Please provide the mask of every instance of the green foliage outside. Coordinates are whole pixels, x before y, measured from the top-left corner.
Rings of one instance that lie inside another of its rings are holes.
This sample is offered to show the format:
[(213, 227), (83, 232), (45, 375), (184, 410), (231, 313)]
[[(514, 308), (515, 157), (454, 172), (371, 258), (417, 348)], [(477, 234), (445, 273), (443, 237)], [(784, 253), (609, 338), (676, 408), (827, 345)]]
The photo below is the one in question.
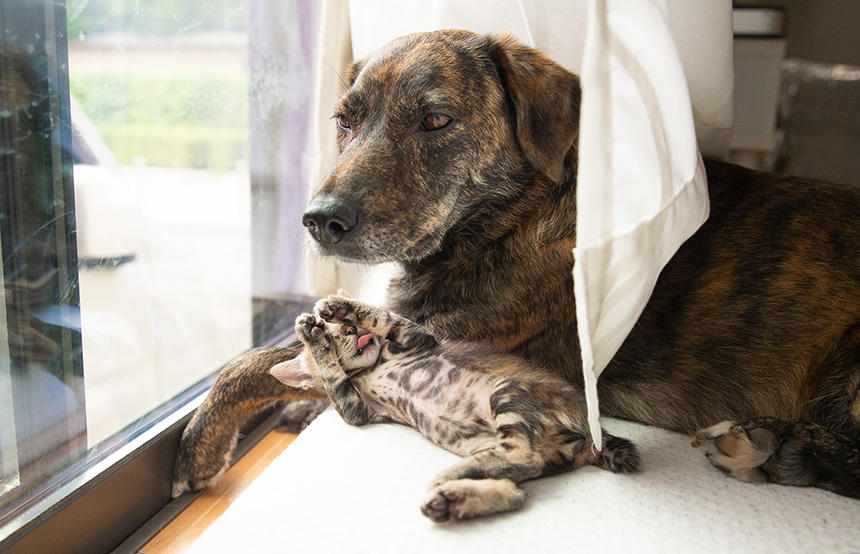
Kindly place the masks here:
[(242, 74), (204, 74), (185, 71), (139, 72), (130, 68), (126, 70), (105, 70), (71, 71), (70, 86), (72, 94), (92, 121), (120, 163), (129, 164), (140, 155), (152, 166), (194, 168), (233, 169), (238, 160), (248, 160), (248, 123), (247, 76)]
[[(149, 166), (195, 168), (232, 169), (238, 160), (248, 160), (248, 74), (229, 70), (202, 72), (197, 67), (160, 69), (115, 66), (76, 68), (73, 63), (70, 73), (71, 92), (98, 130), (121, 164), (132, 163), (136, 157), (143, 157)], [(247, 0), (67, 0), (69, 37), (71, 41), (82, 40), (81, 44), (102, 33), (117, 33), (122, 36), (146, 38), (226, 31), (247, 31)], [(153, 50), (153, 56), (171, 56), (170, 50)]]
[(146, 36), (157, 36), (178, 35), (188, 32), (238, 30), (247, 29), (247, 1), (243, 0), (66, 0), (69, 35), (71, 39), (107, 31)]

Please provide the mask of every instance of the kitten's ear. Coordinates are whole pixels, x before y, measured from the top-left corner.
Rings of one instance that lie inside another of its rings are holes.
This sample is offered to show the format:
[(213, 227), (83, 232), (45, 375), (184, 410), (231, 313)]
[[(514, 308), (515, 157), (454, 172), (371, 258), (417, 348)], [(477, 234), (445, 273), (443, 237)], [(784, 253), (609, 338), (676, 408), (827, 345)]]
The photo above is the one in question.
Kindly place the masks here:
[(305, 390), (318, 387), (317, 380), (311, 372), (304, 355), (300, 355), (295, 358), (274, 365), (269, 371), (270, 374), (284, 384), (291, 387)]
[(341, 288), (340, 290), (339, 288), (336, 295), (342, 297), (350, 299), (354, 298), (346, 291), (346, 290)]

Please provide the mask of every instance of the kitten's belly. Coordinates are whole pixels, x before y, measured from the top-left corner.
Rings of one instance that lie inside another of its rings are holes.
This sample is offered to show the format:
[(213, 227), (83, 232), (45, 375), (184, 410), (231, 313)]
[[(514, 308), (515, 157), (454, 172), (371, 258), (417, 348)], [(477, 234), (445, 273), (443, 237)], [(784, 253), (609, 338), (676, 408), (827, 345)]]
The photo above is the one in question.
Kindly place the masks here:
[(381, 365), (379, 370), (360, 378), (363, 382), (359, 386), (367, 400), (379, 411), (398, 421), (414, 428), (438, 445), (461, 456), (496, 445), (495, 427), (490, 406), (490, 399), (494, 386), (493, 377), (485, 374), (474, 373), (460, 374), (452, 380), (446, 366), (432, 376), (416, 371), (407, 379), (403, 379), (401, 374), (395, 373), (396, 379), (389, 376), (392, 372)]
[(420, 431), (429, 439), (440, 446), (461, 456), (466, 456), (475, 452), (495, 445), (497, 441), (489, 404), (489, 393), (483, 396), (482, 391), (457, 387), (446, 391), (438, 400), (419, 398), (413, 400), (416, 412), (422, 414)]

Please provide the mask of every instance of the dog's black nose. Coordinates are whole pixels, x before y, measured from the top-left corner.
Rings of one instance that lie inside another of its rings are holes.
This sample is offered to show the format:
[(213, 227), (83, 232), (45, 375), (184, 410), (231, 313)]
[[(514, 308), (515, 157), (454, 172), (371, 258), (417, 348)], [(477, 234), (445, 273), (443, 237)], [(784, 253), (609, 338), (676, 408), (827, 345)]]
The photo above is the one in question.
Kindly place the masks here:
[(302, 222), (314, 239), (323, 244), (334, 244), (341, 240), (343, 236), (354, 228), (357, 222), (357, 211), (350, 201), (329, 195), (318, 195), (312, 202), (302, 218)]

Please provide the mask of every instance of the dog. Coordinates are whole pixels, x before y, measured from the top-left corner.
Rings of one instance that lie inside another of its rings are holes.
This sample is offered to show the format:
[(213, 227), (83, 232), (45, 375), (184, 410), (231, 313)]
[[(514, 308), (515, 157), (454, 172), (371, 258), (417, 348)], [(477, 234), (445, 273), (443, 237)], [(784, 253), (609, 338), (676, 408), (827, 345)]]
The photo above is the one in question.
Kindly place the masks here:
[[(449, 30), (404, 36), (352, 65), (345, 78), (349, 88), (335, 109), (340, 156), (302, 219), (320, 254), (362, 263), (397, 262), (401, 272), (390, 284), (388, 307), (445, 338), (484, 342), (524, 358), (582, 387), (572, 276), (580, 86), (579, 79), (537, 51), (511, 39)], [(752, 171), (720, 162), (706, 162), (711, 204), (711, 217), (663, 269), (650, 301), (632, 331), (601, 377), (599, 391), (602, 413), (696, 435), (694, 445), (704, 447), (712, 463), (737, 478), (825, 488), (845, 495), (860, 496), (860, 228), (860, 193), (856, 188)], [(265, 404), (319, 393), (286, 388), (267, 373), (272, 366), (297, 355), (300, 346), (249, 352), (228, 366), (187, 428), (180, 443), (174, 492), (206, 486), (225, 467), (239, 425)]]

